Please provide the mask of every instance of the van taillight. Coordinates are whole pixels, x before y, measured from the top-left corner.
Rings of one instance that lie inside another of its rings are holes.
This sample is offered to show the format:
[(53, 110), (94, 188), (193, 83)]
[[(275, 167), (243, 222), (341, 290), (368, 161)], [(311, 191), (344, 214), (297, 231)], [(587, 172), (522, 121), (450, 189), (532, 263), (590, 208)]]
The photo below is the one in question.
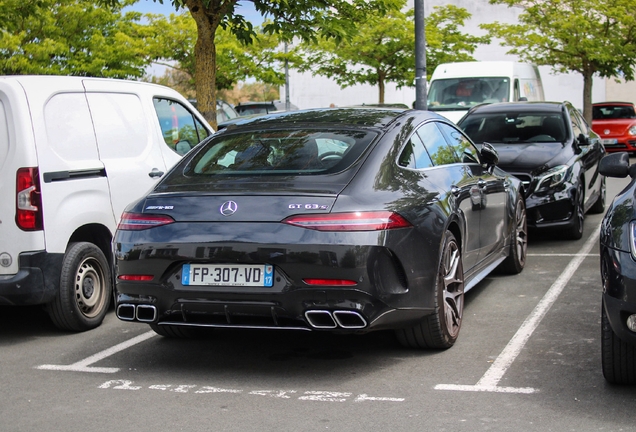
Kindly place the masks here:
[(19, 228), (25, 231), (43, 230), (41, 194), (38, 171), (38, 168), (21, 168), (17, 170), (16, 187), (16, 222)]

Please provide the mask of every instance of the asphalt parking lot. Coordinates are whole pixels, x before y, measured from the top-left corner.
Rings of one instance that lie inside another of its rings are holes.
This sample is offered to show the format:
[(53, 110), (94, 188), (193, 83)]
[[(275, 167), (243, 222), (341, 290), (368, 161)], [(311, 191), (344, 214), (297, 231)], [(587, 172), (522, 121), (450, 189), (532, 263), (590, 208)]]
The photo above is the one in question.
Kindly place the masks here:
[[(603, 215), (587, 215), (583, 240), (560, 240), (553, 235), (531, 236), (526, 268), (519, 276), (489, 276), (466, 295), (464, 322), (457, 345), (446, 351), (417, 351), (401, 348), (391, 333), (379, 332), (362, 336), (260, 331), (217, 331), (200, 340), (170, 340), (154, 335), (146, 325), (120, 322), (111, 311), (100, 328), (77, 334), (59, 332), (40, 309), (0, 307), (0, 364), (2, 368), (0, 422), (2, 431), (34, 431), (38, 430), (91, 431), (120, 430), (261, 431), (361, 431), (365, 430), (418, 431), (635, 431), (636, 388), (607, 385), (602, 376), (600, 354), (600, 282), (597, 232)], [(608, 200), (626, 184), (627, 180), (608, 179)]]

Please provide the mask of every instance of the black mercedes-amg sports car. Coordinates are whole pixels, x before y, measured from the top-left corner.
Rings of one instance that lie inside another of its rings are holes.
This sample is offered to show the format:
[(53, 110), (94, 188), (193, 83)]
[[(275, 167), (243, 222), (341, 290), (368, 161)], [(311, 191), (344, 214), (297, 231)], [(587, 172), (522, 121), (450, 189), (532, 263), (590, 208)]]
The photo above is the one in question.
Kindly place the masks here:
[(199, 327), (282, 329), (342, 332), (364, 332), (381, 329), (394, 329), (400, 342), (408, 347), (449, 348), (457, 339), (462, 321), (464, 293), (497, 267), (509, 273), (519, 273), (526, 264), (527, 230), (522, 183), (496, 167), (498, 153), (487, 144), (479, 151), (455, 125), (435, 113), (413, 110), (356, 108), (306, 110), (258, 117), (217, 133), (189, 152), (148, 195), (130, 205), (122, 216), (113, 244), (115, 252), (116, 315), (123, 320), (147, 323), (161, 336), (187, 337)]

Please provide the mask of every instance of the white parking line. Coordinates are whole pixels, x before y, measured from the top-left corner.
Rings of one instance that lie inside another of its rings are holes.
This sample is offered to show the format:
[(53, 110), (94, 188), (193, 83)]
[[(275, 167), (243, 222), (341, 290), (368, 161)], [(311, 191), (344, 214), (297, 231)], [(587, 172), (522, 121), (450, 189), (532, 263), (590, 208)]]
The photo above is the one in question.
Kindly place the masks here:
[(118, 352), (126, 349), (132, 346), (142, 342), (156, 335), (155, 331), (149, 331), (129, 340), (114, 346), (91, 356), (85, 359), (70, 365), (40, 365), (35, 368), (45, 370), (70, 371), (81, 372), (104, 373), (117, 373), (121, 368), (109, 368), (91, 367), (90, 365), (97, 362)]
[(535, 393), (537, 389), (529, 388), (498, 387), (498, 383), (519, 354), (548, 311), (554, 303), (564, 288), (593, 247), (595, 246), (600, 234), (600, 224), (583, 246), (579, 254), (574, 257), (532, 312), (527, 318), (502, 352), (493, 363), (476, 385), (464, 385), (442, 384), (435, 386), (435, 390), (476, 391), (516, 393)]

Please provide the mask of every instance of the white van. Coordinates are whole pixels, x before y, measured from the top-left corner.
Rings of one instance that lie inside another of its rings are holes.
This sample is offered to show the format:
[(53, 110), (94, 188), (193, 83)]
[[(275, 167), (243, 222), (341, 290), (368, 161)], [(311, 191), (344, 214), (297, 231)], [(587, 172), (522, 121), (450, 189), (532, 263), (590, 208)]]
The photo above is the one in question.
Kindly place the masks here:
[(544, 92), (540, 74), (536, 65), (509, 61), (485, 61), (483, 62), (465, 62), (447, 63), (438, 65), (432, 75), (428, 90), (427, 101), (428, 109), (439, 113), (454, 122), (458, 121), (472, 106), (483, 103), (488, 103), (512, 101), (544, 101)]
[(73, 331), (84, 331), (100, 325), (109, 306), (112, 294), (111, 266), (112, 262), (111, 240), (124, 207), (148, 191), (188, 150), (213, 132), (208, 123), (179, 93), (166, 87), (140, 82), (108, 79), (54, 76), (0, 76), (0, 225), (0, 305), (44, 305), (56, 327)]

